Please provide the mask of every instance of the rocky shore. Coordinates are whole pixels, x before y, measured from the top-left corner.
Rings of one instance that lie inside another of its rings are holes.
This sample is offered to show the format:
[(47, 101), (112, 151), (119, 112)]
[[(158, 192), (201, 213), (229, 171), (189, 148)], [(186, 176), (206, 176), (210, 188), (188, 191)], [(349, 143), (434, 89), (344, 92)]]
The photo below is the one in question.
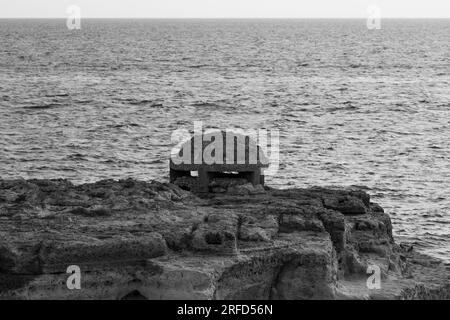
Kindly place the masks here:
[[(379, 205), (371, 202), (368, 194), (359, 190), (318, 188), (277, 190), (243, 184), (231, 185), (215, 181), (214, 193), (202, 198), (173, 184), (130, 180), (115, 181), (107, 180), (91, 184), (75, 185), (65, 180), (0, 180), (0, 299), (125, 299), (132, 298), (167, 299), (450, 299), (450, 269), (439, 261), (418, 253), (411, 247), (395, 244), (390, 218)], [(69, 276), (66, 269), (72, 265), (80, 266), (81, 274), (81, 289), (69, 289), (66, 283)], [(368, 269), (381, 271), (379, 289), (368, 286)]]

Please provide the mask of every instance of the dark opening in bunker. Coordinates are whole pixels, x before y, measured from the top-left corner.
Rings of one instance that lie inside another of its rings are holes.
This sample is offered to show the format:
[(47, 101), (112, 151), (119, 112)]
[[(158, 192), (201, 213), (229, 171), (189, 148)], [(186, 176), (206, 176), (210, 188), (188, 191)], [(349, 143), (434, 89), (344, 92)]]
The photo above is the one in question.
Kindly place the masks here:
[(149, 300), (137, 290), (133, 290), (133, 291), (127, 294), (120, 299), (121, 300)]

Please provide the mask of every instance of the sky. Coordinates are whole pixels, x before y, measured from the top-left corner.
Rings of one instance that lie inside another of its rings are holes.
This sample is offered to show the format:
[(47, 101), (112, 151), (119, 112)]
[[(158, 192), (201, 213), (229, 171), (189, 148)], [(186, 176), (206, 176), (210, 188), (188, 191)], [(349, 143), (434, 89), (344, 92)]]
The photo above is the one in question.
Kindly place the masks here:
[(368, 6), (375, 5), (380, 8), (381, 18), (450, 18), (450, 0), (0, 0), (0, 18), (65, 18), (69, 15), (65, 12), (70, 5), (77, 5), (81, 10), (81, 17), (88, 18), (365, 18), (369, 17)]

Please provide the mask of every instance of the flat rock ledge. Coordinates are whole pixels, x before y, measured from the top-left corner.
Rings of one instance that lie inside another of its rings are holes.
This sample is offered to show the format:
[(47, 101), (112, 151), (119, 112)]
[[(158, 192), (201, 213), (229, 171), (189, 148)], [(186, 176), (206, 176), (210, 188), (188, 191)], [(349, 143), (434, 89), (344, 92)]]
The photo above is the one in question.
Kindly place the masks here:
[[(439, 261), (416, 252), (412, 247), (396, 244), (392, 235), (391, 220), (379, 205), (371, 202), (368, 194), (360, 190), (314, 188), (281, 190), (257, 188), (257, 192), (239, 191), (215, 193), (203, 199), (172, 184), (129, 180), (106, 180), (91, 184), (75, 185), (66, 180), (0, 180), (0, 299), (306, 299), (450, 299), (450, 268)], [(73, 265), (79, 266), (81, 273), (81, 289), (69, 289), (67, 268)], [(380, 290), (367, 285), (368, 270), (380, 270)]]

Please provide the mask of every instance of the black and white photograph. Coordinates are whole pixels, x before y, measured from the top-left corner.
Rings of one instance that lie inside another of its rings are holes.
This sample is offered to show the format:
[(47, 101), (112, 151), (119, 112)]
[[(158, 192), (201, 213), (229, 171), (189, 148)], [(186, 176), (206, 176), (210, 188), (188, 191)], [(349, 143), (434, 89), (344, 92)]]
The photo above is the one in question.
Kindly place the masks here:
[(250, 316), (255, 319), (280, 314), (283, 305), (273, 300), (389, 300), (450, 300), (450, 1), (444, 0), (75, 0), (0, 0), (0, 300), (146, 300), (171, 301), (162, 314), (180, 319), (194, 319)]

